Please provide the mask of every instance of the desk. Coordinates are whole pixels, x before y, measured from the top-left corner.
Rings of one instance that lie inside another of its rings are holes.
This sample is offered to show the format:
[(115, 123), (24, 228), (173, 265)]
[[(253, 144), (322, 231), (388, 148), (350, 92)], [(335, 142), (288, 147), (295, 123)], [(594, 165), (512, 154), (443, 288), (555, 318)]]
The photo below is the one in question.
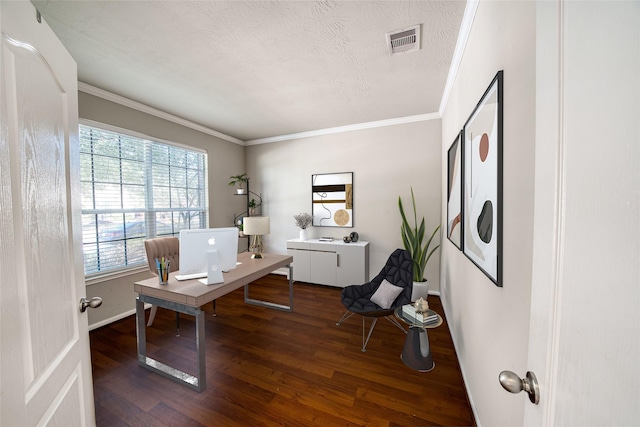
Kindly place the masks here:
[[(250, 253), (242, 253), (238, 255), (239, 266), (224, 275), (224, 283), (206, 286), (197, 280), (176, 281), (175, 272), (170, 274), (168, 285), (160, 285), (157, 277), (134, 283), (134, 291), (139, 294), (136, 301), (136, 324), (138, 355), (138, 364), (146, 368), (199, 392), (206, 388), (205, 354), (205, 331), (204, 312), (199, 308), (203, 305), (244, 286), (244, 298), (246, 303), (286, 311), (293, 312), (293, 270), (291, 265), (293, 258), (287, 255), (267, 254), (261, 259), (252, 259)], [(194, 316), (196, 320), (197, 376), (193, 376), (148, 357), (146, 353), (146, 328), (144, 308), (145, 302), (175, 311)], [(283, 266), (289, 267), (289, 306), (249, 298), (249, 284)]]
[(438, 316), (436, 321), (428, 323), (421, 323), (404, 314), (401, 306), (394, 311), (396, 317), (409, 325), (409, 330), (407, 334), (401, 358), (405, 365), (421, 372), (429, 372), (436, 366), (432, 358), (426, 329), (440, 326), (443, 322), (442, 317), (432, 310), (427, 310), (427, 316), (436, 315)]

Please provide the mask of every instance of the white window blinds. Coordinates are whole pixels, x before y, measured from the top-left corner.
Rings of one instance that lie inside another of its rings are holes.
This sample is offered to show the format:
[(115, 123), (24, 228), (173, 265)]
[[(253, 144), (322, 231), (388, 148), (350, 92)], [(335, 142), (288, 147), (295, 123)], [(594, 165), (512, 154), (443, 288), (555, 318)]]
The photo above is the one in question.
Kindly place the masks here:
[(204, 153), (108, 131), (80, 124), (80, 139), (83, 245), (85, 274), (89, 275), (146, 263), (144, 240), (151, 237), (177, 235), (181, 229), (207, 228), (207, 159)]

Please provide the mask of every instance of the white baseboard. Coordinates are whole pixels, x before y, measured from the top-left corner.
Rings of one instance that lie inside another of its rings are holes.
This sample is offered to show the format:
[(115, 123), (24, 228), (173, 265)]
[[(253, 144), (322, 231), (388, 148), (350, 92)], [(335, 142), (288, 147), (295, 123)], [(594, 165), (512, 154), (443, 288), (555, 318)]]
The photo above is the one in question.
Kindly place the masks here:
[(278, 269), (271, 272), (272, 274), (276, 274), (281, 275), (288, 276), (289, 269), (286, 267), (282, 267)]
[[(99, 328), (122, 319), (136, 313), (136, 309), (135, 308), (119, 314), (110, 318), (97, 322), (93, 324), (89, 325), (89, 331)], [(145, 310), (150, 308), (152, 304), (145, 303)]]

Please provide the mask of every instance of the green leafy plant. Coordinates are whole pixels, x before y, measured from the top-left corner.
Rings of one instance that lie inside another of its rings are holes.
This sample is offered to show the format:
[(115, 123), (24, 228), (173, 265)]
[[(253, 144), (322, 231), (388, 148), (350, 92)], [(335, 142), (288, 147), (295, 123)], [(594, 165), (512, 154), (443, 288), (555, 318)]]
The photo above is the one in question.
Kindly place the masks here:
[(425, 236), (425, 220), (423, 216), (418, 227), (415, 199), (413, 190), (411, 187), (411, 193), (413, 212), (413, 226), (411, 226), (407, 220), (401, 197), (399, 195), (398, 202), (399, 210), (402, 218), (401, 231), (404, 247), (411, 254), (413, 262), (413, 280), (416, 282), (424, 282), (424, 271), (428, 261), (433, 254), (440, 246), (439, 244), (430, 250), (431, 243), (434, 237), (440, 228), (440, 225), (437, 226), (426, 243), (427, 244), (423, 244)]
[(228, 184), (230, 186), (235, 186), (236, 184), (240, 184), (241, 188), (243, 183), (249, 182), (249, 178), (246, 173), (242, 173), (244, 174), (229, 177), (230, 180)]

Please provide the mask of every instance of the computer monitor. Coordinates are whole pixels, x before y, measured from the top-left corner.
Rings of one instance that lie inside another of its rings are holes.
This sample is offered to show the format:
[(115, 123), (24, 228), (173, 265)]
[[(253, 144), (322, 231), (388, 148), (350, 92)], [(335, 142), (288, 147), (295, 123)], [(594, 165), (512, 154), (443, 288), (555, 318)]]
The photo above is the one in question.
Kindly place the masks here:
[(180, 241), (179, 245), (180, 257), (180, 276), (200, 274), (200, 277), (206, 277), (207, 273), (207, 251), (217, 250), (220, 262), (220, 267), (222, 271), (226, 272), (237, 267), (238, 238), (238, 229), (235, 227), (227, 227), (225, 228), (195, 229), (183, 230), (180, 233)]

